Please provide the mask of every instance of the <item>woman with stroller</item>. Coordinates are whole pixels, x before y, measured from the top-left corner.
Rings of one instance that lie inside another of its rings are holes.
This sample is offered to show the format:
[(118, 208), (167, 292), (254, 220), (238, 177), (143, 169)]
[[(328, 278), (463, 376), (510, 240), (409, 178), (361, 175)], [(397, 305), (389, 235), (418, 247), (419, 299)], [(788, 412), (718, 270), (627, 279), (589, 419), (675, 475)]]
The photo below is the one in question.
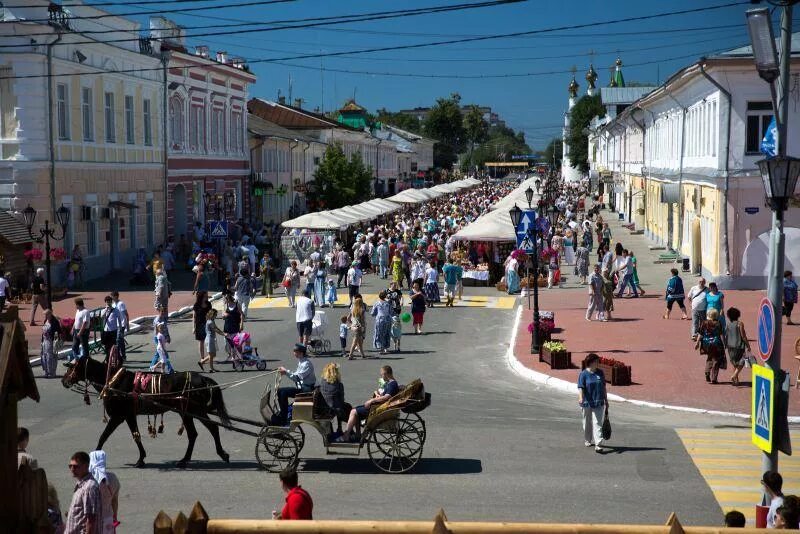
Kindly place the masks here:
[[(243, 314), (238, 304), (234, 299), (232, 294), (228, 293), (225, 296), (225, 305), (223, 318), (224, 322), (223, 327), (223, 332), (228, 340), (243, 330)], [(226, 346), (229, 360), (233, 358), (229, 342)]]
[(199, 291), (196, 295), (196, 300), (192, 308), (193, 316), (193, 334), (196, 341), (198, 341), (198, 346), (200, 361), (204, 361), (206, 357), (205, 350), (205, 346), (204, 342), (206, 337), (206, 332), (205, 327), (207, 319), (208, 313), (212, 310), (212, 306), (208, 299), (208, 295), (207, 291)]

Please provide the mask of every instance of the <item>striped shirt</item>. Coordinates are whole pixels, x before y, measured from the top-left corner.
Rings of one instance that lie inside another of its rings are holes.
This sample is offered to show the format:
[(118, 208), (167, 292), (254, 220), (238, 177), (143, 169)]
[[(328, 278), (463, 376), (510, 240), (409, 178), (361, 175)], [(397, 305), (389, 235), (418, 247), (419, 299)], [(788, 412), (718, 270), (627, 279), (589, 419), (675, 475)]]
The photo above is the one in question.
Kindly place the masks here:
[(92, 478), (91, 474), (88, 474), (76, 484), (70, 506), (68, 512), (66, 523), (65, 534), (84, 534), (86, 531), (86, 521), (87, 517), (94, 517), (96, 526), (100, 526), (101, 515), (102, 511), (101, 504), (101, 496), (99, 486), (96, 481)]

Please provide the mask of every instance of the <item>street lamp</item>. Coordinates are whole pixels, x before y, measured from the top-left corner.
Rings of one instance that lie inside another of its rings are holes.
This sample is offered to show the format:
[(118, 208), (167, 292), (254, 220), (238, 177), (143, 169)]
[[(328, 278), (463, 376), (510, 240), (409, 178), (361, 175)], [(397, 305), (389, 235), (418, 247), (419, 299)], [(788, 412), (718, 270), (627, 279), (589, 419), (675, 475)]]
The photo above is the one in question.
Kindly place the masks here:
[(56, 237), (55, 232), (55, 228), (50, 228), (50, 220), (45, 220), (44, 227), (38, 229), (39, 235), (38, 237), (34, 235), (33, 228), (37, 212), (34, 208), (29, 205), (22, 211), (24, 222), (30, 236), (36, 243), (45, 243), (45, 255), (47, 308), (52, 309), (51, 261), (50, 254), (51, 250), (50, 243), (51, 238), (57, 241), (63, 240), (66, 234), (66, 229), (70, 221), (71, 210), (63, 205), (55, 213), (57, 222), (62, 231), (61, 237)]
[[(533, 300), (533, 326), (531, 342), (531, 354), (539, 353), (540, 347), (539, 331), (540, 321), (538, 294), (539, 256), (537, 245), (538, 233), (536, 221), (532, 221), (535, 224), (531, 224), (526, 227), (527, 232), (526, 236), (533, 245), (532, 260), (534, 271)], [(509, 213), (514, 229), (518, 228), (522, 217), (522, 211), (516, 204), (509, 211)], [(533, 191), (529, 188), (526, 192), (526, 197), (528, 201), (529, 210), (532, 206)], [(527, 271), (526, 278), (526, 283), (530, 283), (529, 271)], [(528, 294), (530, 299), (530, 287), (528, 287)]]
[(773, 210), (785, 211), (788, 206), (788, 201), (793, 195), (800, 170), (800, 159), (787, 156), (764, 159), (757, 162), (761, 174), (767, 200)]
[(526, 190), (525, 193), (526, 198), (529, 208), (533, 207), (532, 206), (532, 200), (534, 195), (534, 191), (530, 185)]
[(775, 44), (769, 8), (760, 8), (747, 11), (746, 13), (748, 30), (754, 55), (757, 71), (762, 79), (771, 84), (777, 79), (780, 73), (778, 56)]

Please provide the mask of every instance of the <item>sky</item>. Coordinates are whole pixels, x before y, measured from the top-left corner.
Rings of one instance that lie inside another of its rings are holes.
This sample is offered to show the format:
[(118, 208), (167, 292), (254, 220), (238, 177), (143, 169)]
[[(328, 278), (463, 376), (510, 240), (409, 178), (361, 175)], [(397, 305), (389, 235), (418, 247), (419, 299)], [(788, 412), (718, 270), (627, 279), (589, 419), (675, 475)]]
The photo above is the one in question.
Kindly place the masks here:
[[(533, 149), (543, 148), (552, 137), (559, 136), (574, 66), (582, 95), (588, 86), (584, 76), (591, 61), (599, 75), (598, 86), (607, 86), (614, 59), (621, 57), (625, 81), (656, 84), (701, 56), (747, 44), (745, 10), (754, 7), (747, 2), (709, 11), (610, 24), (603, 22), (731, 3), (735, 0), (672, 0), (665, 2), (643, 2), (639, 0), (530, 0), (519, 3), (382, 20), (231, 35), (190, 36), (199, 33), (237, 30), (243, 27), (187, 29), (187, 46), (204, 45), (248, 60), (285, 58), (300, 55), (337, 52), (535, 31), (530, 35), (482, 40), (473, 42), (339, 56), (253, 63), (249, 66), (259, 81), (249, 89), (251, 96), (274, 100), (280, 94), (304, 99), (303, 108), (338, 109), (350, 97), (372, 112), (380, 108), (394, 110), (433, 105), (437, 98), (458, 92), (464, 104), (490, 105), (511, 128), (522, 130)], [(163, 15), (186, 27), (253, 22), (265, 23), (314, 17), (338, 16), (478, 2), (474, 0), (419, 0), (415, 2), (380, 0), (297, 0), (267, 5), (240, 7), (221, 7), (246, 0), (213, 1), (182, 3), (135, 4), (104, 7), (115, 14), (187, 7), (186, 12)], [(587, 24), (584, 28), (542, 32), (550, 29)], [(147, 15), (128, 17), (147, 24)], [(265, 25), (245, 28), (269, 28)]]

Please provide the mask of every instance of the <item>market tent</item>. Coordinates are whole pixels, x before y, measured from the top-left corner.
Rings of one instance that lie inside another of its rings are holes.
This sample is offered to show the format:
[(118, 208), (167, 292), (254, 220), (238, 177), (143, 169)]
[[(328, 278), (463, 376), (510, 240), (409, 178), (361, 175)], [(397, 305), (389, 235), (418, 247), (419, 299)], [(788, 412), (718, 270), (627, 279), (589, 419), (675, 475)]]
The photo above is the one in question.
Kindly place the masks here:
[(360, 213), (356, 213), (344, 207), (325, 212), (329, 216), (341, 221), (347, 226), (360, 223), (370, 219), (370, 217)]
[(391, 213), (400, 209), (401, 205), (391, 202), (385, 199), (374, 199), (367, 202), (363, 203), (363, 205), (378, 210), (383, 214)]
[(447, 194), (452, 193), (456, 191), (460, 188), (452, 183), (445, 184), (441, 184), (433, 187), (429, 189), (438, 193)]
[(535, 189), (535, 182), (537, 178), (533, 177), (525, 180), (516, 188), (505, 197), (491, 206), (491, 210), (507, 210), (512, 208), (514, 204), (516, 204), (523, 208), (527, 207), (527, 200), (524, 192), (530, 187)]
[(429, 189), (407, 189), (387, 199), (393, 202), (417, 204), (431, 199), (441, 195), (441, 193), (434, 192)]
[(349, 224), (334, 216), (330, 215), (330, 212), (316, 212), (305, 214), (293, 219), (280, 223), (285, 228), (316, 229), (321, 230), (325, 229), (330, 230), (336, 230), (345, 229)]
[(508, 212), (500, 210), (496, 210), (483, 215), (454, 235), (454, 239), (464, 241), (516, 241), (515, 229), (513, 227)]

